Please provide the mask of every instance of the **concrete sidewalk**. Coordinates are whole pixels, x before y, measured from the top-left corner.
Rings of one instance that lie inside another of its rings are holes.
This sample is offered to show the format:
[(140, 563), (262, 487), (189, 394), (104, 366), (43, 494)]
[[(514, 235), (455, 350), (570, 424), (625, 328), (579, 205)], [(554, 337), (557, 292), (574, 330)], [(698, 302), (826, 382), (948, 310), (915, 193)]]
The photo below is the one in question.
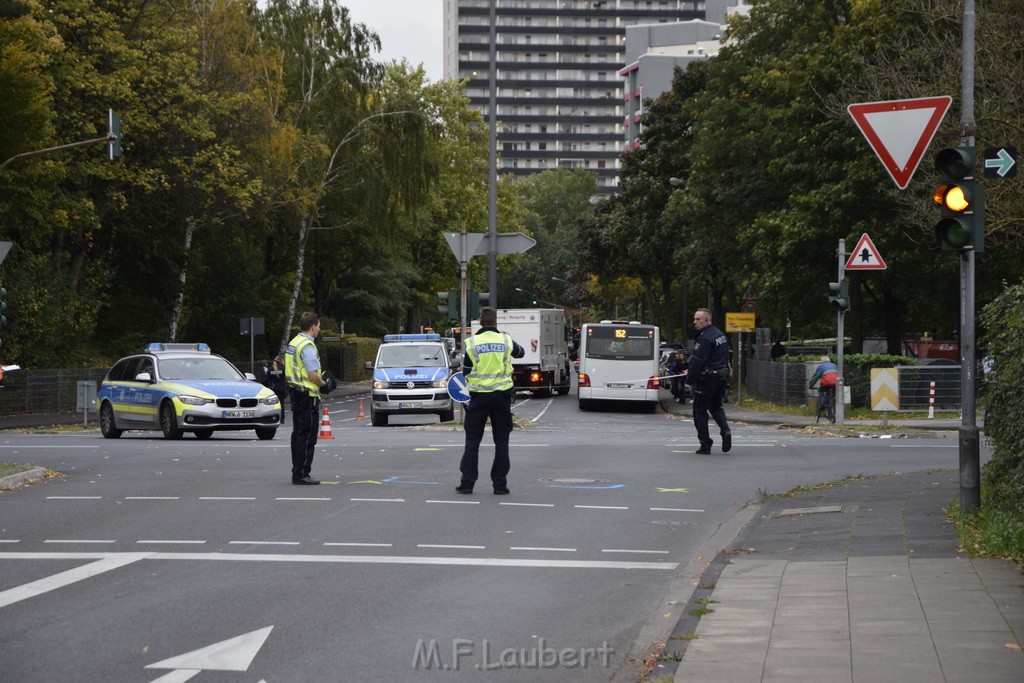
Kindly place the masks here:
[[(1016, 563), (1006, 560), (969, 558), (958, 550), (958, 536), (942, 510), (960, 492), (957, 472), (925, 472), (854, 480), (787, 498), (769, 497), (730, 545), (719, 552), (702, 576), (650, 680), (673, 675), (678, 683), (714, 682), (821, 681), (882, 682), (987, 681), (1008, 683), (1024, 681), (1024, 576)], [(813, 418), (755, 413), (725, 406), (729, 421), (796, 426), (813, 425)], [(960, 420), (889, 420), (892, 426), (951, 431), (955, 439)], [(668, 412), (689, 416), (693, 406), (676, 404), (669, 399), (662, 404)], [(674, 673), (665, 661), (680, 658)], [(855, 424), (882, 424), (875, 420)]]
[(846, 483), (786, 498), (771, 498), (728, 548), (723, 549), (700, 580), (700, 586), (685, 614), (703, 606), (711, 610), (697, 620), (683, 616), (664, 654), (682, 657), (674, 676), (677, 682), (851, 681), (855, 682), (970, 681), (1017, 682), (1024, 680), (1024, 578), (1017, 564), (1009, 560), (971, 559), (958, 552), (957, 535), (942, 510), (958, 492), (958, 474), (945, 472), (892, 475)]

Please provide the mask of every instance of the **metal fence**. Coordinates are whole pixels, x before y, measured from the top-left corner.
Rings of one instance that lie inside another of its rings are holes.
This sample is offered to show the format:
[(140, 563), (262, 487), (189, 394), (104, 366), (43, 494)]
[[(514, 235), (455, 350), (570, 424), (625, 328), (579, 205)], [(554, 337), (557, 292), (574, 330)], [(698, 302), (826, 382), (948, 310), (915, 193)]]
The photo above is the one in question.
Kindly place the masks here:
[[(743, 371), (744, 395), (778, 405), (793, 406), (808, 405), (808, 399), (816, 396), (816, 390), (808, 390), (807, 385), (818, 362), (791, 363), (744, 359)], [(928, 410), (931, 382), (935, 382), (935, 408), (942, 410), (959, 410), (962, 403), (960, 365), (923, 365), (919, 366), (897, 366), (900, 398), (900, 411), (917, 411)], [(870, 372), (856, 368), (845, 368), (844, 384), (849, 388), (852, 408), (870, 407)]]
[(77, 381), (92, 381), (98, 390), (99, 385), (109, 368), (92, 368), (40, 370), (21, 370), (5, 373), (3, 381), (0, 385), (0, 415), (75, 411), (78, 394)]

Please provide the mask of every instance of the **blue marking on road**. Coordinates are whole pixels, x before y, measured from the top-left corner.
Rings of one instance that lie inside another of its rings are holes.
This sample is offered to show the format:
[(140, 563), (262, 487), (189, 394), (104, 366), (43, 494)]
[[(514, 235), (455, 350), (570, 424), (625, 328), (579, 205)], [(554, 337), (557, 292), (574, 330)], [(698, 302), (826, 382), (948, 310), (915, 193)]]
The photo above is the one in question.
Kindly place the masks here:
[(382, 480), (383, 483), (415, 484), (419, 484), (438, 485), (440, 482), (432, 481), (425, 481), (405, 480), (399, 476), (393, 476)]

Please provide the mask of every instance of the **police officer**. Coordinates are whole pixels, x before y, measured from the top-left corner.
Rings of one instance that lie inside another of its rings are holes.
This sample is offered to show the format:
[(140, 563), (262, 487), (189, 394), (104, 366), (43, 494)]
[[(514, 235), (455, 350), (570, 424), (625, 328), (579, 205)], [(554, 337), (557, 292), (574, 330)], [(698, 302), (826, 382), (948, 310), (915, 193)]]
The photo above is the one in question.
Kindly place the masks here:
[(696, 454), (710, 454), (713, 441), (709, 434), (709, 413), (720, 429), (723, 453), (731, 450), (731, 433), (723, 407), (723, 400), (727, 389), (729, 346), (727, 335), (711, 324), (711, 311), (701, 307), (694, 314), (693, 322), (698, 331), (693, 350), (689, 357), (686, 374), (693, 396), (693, 418), (700, 446)]
[(292, 483), (298, 485), (319, 485), (320, 481), (310, 476), (315, 446), (318, 440), (321, 402), (321, 395), (328, 393), (337, 385), (327, 372), (322, 374), (319, 356), (314, 340), (321, 330), (319, 316), (312, 312), (305, 312), (300, 316), (299, 323), (300, 332), (290, 341), (285, 354), (285, 376), (288, 384), (293, 418), (293, 429), (291, 437)]
[(523, 358), (525, 351), (509, 335), (498, 331), (495, 308), (485, 307), (480, 312), (481, 328), (465, 341), (464, 365), (470, 400), (466, 409), (464, 429), (466, 433), (465, 448), (460, 464), (461, 482), (456, 491), (462, 494), (470, 494), (478, 477), (478, 455), (486, 421), (490, 417), (495, 454), (490, 474), (494, 493), (498, 495), (508, 494), (507, 477), (510, 468), (509, 451), (509, 437), (513, 427), (511, 406), (514, 389), (511, 358)]

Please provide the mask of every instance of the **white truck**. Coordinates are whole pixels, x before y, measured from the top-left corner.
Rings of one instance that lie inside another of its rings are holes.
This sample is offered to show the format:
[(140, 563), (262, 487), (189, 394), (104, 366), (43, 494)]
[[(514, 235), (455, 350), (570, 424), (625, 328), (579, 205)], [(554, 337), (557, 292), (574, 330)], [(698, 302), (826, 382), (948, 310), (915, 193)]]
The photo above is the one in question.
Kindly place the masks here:
[[(571, 368), (568, 345), (568, 330), (563, 309), (497, 309), (497, 327), (499, 331), (508, 333), (526, 352), (522, 359), (512, 358), (515, 391), (532, 391), (539, 396), (564, 395), (569, 393), (571, 386)], [(480, 327), (479, 320), (473, 320), (471, 329), (475, 331)]]

